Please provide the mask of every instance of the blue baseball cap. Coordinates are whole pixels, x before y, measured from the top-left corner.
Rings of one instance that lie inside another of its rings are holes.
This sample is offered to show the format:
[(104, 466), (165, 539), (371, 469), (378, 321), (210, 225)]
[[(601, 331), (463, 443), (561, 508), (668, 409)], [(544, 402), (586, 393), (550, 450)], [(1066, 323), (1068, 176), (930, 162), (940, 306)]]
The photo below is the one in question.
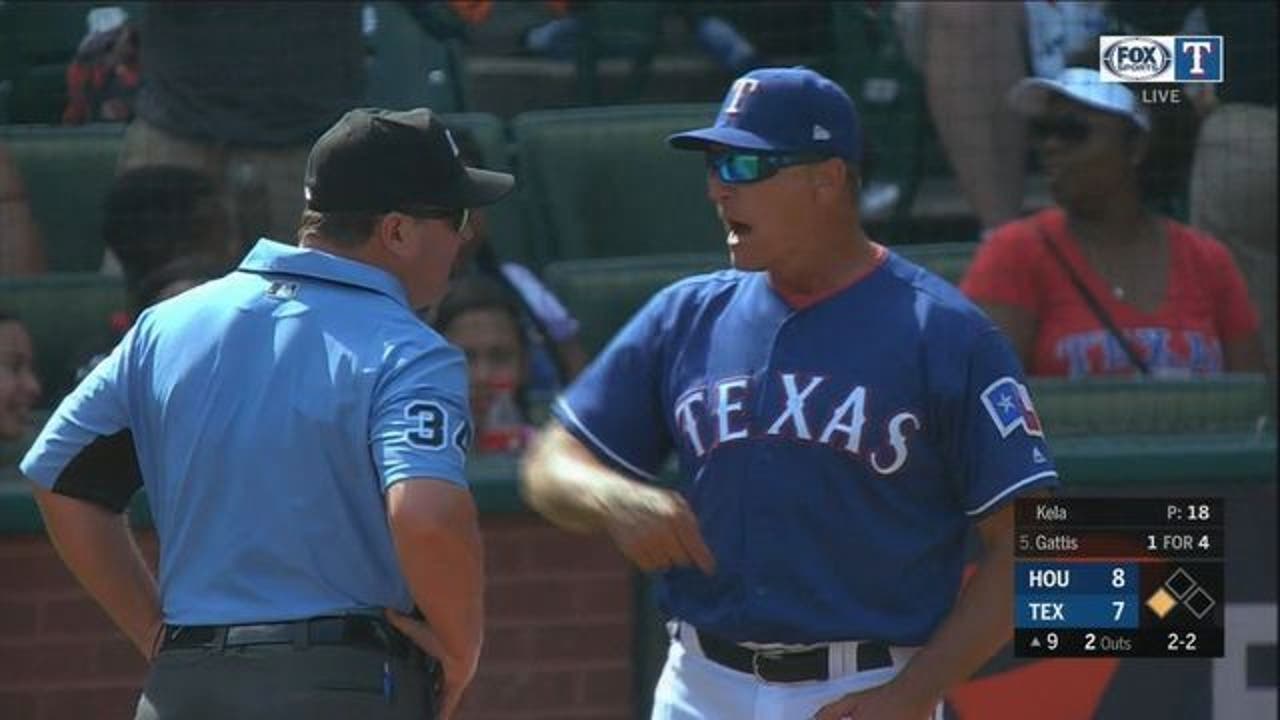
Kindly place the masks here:
[(811, 153), (842, 158), (857, 164), (861, 158), (861, 129), (856, 110), (848, 94), (835, 82), (808, 68), (758, 68), (736, 79), (728, 91), (712, 127), (677, 133), (668, 137), (668, 144), (677, 149), (703, 150), (710, 143), (739, 149), (786, 153)]

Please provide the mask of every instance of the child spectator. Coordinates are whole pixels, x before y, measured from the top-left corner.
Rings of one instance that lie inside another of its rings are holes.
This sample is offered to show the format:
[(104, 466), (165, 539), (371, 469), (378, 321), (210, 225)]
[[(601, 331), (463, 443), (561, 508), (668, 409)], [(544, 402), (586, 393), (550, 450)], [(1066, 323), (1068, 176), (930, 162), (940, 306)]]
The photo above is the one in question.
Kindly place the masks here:
[(455, 281), (436, 312), (435, 328), (450, 342), (465, 352), (469, 370), (471, 411), (474, 425), (474, 448), (480, 453), (509, 453), (522, 451), (535, 430), (529, 422), (527, 387), (529, 364), (529, 345), (521, 324), (521, 313), (516, 301), (504, 287), (490, 278), (473, 275)]

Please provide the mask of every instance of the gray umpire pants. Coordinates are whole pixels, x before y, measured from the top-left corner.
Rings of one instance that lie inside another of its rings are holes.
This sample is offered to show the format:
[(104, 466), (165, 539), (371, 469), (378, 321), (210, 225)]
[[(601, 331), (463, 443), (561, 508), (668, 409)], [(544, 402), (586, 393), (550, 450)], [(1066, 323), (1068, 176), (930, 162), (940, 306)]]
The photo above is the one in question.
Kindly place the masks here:
[(419, 659), (395, 658), (376, 648), (340, 645), (314, 645), (303, 648), (283, 644), (228, 647), (224, 649), (200, 648), (166, 650), (153, 660), (136, 712), (135, 720), (284, 720), (290, 718), (360, 720), (432, 720), (434, 700), (433, 680)]

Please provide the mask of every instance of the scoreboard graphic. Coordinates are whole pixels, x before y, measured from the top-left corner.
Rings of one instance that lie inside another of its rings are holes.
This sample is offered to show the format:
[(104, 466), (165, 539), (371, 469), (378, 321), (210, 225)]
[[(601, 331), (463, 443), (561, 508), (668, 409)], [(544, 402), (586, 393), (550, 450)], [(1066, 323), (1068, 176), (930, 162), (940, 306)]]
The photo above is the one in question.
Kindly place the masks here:
[(1117, 498), (1074, 498), (1027, 498), (1016, 500), (1015, 557), (1015, 656), (1020, 657), (1223, 657), (1224, 522), (1222, 498), (1115, 499)]

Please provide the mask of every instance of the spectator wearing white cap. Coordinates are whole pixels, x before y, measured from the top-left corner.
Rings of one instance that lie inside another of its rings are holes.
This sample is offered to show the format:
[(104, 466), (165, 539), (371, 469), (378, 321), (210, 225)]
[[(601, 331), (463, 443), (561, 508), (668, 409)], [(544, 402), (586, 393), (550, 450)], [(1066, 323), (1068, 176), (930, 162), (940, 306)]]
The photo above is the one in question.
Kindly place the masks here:
[(961, 286), (1007, 333), (1029, 374), (1057, 376), (1117, 375), (1200, 376), (1229, 371), (1262, 371), (1264, 366), (1258, 316), (1240, 272), (1226, 248), (1210, 235), (1160, 216), (1143, 206), (1138, 170), (1149, 150), (1150, 119), (1135, 95), (1123, 85), (1101, 82), (1096, 69), (1066, 68), (1053, 79), (1025, 79), (1008, 94), (1013, 110), (1028, 118), (1030, 133), (1045, 170), (1056, 206), (998, 228), (983, 243)]

